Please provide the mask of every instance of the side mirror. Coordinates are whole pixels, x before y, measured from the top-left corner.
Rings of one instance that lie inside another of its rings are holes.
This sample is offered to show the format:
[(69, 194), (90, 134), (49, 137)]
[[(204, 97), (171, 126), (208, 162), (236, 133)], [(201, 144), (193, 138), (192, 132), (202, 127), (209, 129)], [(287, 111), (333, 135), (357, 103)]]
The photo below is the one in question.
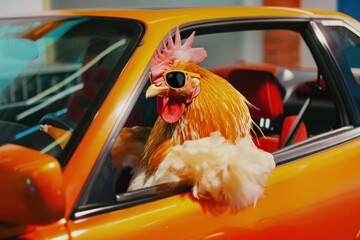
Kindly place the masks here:
[[(59, 220), (64, 216), (65, 210), (65, 194), (63, 185), (62, 172), (61, 168), (57, 160), (51, 156), (32, 149), (12, 144), (7, 144), (0, 147), (0, 197), (1, 201), (0, 208), (0, 223), (0, 238), (11, 237), (22, 234), (27, 225), (39, 225), (48, 224)], [(18, 232), (13, 229), (19, 229)]]

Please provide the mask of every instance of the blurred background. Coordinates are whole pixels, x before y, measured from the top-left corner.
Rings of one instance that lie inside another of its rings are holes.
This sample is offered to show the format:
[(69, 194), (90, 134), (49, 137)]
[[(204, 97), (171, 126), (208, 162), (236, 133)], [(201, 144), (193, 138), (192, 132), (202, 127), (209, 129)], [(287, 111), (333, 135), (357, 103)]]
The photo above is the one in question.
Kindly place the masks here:
[(350, 15), (360, 21), (360, 1), (338, 0), (255, 0), (196, 0), (198, 1), (190, 0), (152, 0), (154, 1), (146, 0), (75, 0), (22, 0), (0, 0), (0, 12), (1, 16), (27, 13), (58, 9), (91, 8), (162, 8), (173, 7), (171, 8), (186, 7), (213, 6), (275, 6), (294, 7), (313, 8), (339, 11)]

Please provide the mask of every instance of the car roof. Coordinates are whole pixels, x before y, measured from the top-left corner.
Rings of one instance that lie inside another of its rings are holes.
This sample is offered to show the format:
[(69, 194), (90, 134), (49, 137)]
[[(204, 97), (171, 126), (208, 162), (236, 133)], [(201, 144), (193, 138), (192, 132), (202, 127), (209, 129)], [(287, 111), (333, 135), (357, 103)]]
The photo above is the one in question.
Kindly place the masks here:
[(299, 8), (273, 7), (256, 7), (234, 6), (228, 6), (226, 7), (210, 7), (188, 8), (160, 9), (80, 9), (54, 10), (28, 14), (25, 16), (93, 16), (106, 17), (127, 18), (141, 21), (147, 25), (164, 23), (165, 22), (176, 24), (214, 19), (243, 18), (265, 18), (270, 17), (274, 18), (279, 17), (294, 17), (309, 18), (320, 17), (343, 18), (354, 21), (352, 18), (339, 12), (333, 11), (311, 9)]
[(341, 19), (346, 21), (360, 29), (359, 22), (349, 16), (339, 12), (299, 8), (273, 7), (255, 7), (234, 6), (230, 7), (210, 7), (188, 8), (164, 9), (89, 9), (59, 10), (45, 11), (32, 14), (27, 14), (22, 16), (33, 16), (37, 17), (46, 16), (76, 16), (103, 17), (129, 19), (141, 22), (147, 30), (144, 37), (144, 41), (153, 41), (157, 44), (165, 36), (177, 26), (182, 29), (187, 25), (215, 21), (215, 20), (224, 21), (228, 21), (242, 19), (258, 20), (259, 19), (306, 19), (310, 20), (314, 18), (322, 18)]

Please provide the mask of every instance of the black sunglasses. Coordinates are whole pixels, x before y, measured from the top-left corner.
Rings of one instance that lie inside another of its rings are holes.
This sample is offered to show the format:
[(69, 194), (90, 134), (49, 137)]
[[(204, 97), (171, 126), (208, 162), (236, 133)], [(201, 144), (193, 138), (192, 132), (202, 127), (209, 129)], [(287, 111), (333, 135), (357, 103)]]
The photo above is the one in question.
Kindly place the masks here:
[[(201, 78), (200, 74), (180, 70), (170, 70), (172, 71), (165, 72), (163, 75), (163, 77), (167, 86), (170, 88), (175, 89), (179, 89), (185, 86), (186, 80), (188, 76), (196, 77), (197, 78)], [(152, 81), (151, 76), (151, 74), (149, 74), (150, 81)]]

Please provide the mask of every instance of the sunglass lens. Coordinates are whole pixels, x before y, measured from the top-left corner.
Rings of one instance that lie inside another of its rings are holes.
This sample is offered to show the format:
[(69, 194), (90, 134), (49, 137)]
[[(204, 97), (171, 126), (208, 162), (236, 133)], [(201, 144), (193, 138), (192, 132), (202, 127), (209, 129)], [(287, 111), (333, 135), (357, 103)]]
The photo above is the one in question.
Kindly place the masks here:
[(173, 88), (182, 88), (185, 84), (185, 74), (181, 72), (169, 72), (166, 76), (166, 80), (169, 86)]

